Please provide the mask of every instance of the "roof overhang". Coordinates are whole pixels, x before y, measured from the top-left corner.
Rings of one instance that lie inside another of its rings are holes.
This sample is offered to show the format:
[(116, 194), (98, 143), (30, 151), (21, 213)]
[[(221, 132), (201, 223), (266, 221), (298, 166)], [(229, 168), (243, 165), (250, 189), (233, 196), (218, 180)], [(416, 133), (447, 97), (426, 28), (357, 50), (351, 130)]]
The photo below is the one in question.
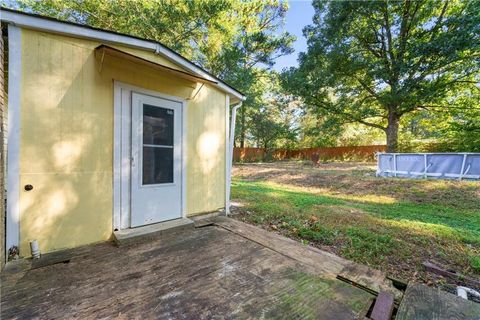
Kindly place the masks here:
[(231, 103), (233, 103), (247, 99), (242, 93), (230, 86), (187, 59), (158, 42), (139, 38), (132, 36), (104, 30), (74, 23), (66, 22), (47, 17), (1, 8), (1, 21), (21, 27), (74, 37), (95, 40), (103, 43), (118, 44), (153, 52), (166, 58), (191, 73), (190, 75), (207, 81), (212, 85), (225, 92), (232, 98)]
[(218, 84), (218, 81), (214, 81), (186, 72), (163, 65), (143, 58), (118, 49), (105, 45), (99, 45), (95, 50), (95, 57), (99, 62), (101, 71), (104, 61), (108, 57), (113, 57), (122, 59), (131, 62), (135, 64), (143, 65), (158, 71), (167, 73), (183, 79), (195, 82), (205, 83)]

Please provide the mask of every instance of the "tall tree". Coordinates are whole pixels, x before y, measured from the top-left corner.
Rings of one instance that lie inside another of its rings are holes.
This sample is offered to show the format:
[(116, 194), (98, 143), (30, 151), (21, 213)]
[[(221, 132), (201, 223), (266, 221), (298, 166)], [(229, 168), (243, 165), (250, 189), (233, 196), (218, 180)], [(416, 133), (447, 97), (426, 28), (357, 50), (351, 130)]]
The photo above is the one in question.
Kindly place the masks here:
[(277, 76), (268, 70), (274, 65), (276, 58), (293, 52), (292, 44), (295, 38), (287, 32), (282, 32), (284, 21), (288, 6), (285, 1), (249, 1), (237, 3), (243, 16), (242, 29), (231, 46), (225, 49), (215, 62), (218, 65), (211, 68), (219, 71), (220, 77), (230, 83), (234, 84), (238, 89), (246, 94), (247, 98), (240, 110), (237, 135), (241, 147), (245, 147), (247, 132), (247, 125), (249, 121), (267, 102), (268, 90), (277, 80)]
[(283, 95), (281, 87), (278, 80), (278, 73), (271, 71), (264, 87), (264, 93), (261, 100), (263, 104), (257, 109), (252, 110), (249, 119), (247, 123), (249, 130), (251, 140), (255, 141), (257, 147), (261, 147), (266, 149), (270, 149), (276, 147), (286, 147), (290, 146), (296, 142), (299, 129), (295, 126), (298, 121), (296, 113), (298, 109), (290, 97)]
[(417, 110), (442, 109), (465, 107), (457, 102), (468, 86), (479, 98), (480, 42), (480, 0), (462, 1), (447, 0), (389, 1), (324, 1), (318, 0), (313, 2), (315, 13), (312, 25), (305, 28), (304, 33), (308, 42), (308, 51), (300, 56), (298, 68), (288, 70), (285, 74), (285, 88), (300, 97), (317, 112), (344, 122), (355, 122), (383, 130), (386, 135), (388, 151), (397, 151), (399, 126), (401, 117)]

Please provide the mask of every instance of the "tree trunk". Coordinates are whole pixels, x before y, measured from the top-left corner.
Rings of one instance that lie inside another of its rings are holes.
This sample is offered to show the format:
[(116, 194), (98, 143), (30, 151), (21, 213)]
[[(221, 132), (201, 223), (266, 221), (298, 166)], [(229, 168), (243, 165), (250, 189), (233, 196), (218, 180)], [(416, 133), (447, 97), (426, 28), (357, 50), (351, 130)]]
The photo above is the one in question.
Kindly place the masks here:
[(245, 146), (245, 117), (245, 107), (241, 108), (240, 109), (240, 120), (241, 126), (240, 131), (241, 129), (240, 136), (240, 148), (244, 148)]
[(387, 152), (397, 152), (398, 150), (398, 139), (399, 123), (400, 117), (396, 114), (394, 112), (390, 112), (388, 116), (388, 122), (387, 127), (385, 131), (386, 132), (387, 144)]

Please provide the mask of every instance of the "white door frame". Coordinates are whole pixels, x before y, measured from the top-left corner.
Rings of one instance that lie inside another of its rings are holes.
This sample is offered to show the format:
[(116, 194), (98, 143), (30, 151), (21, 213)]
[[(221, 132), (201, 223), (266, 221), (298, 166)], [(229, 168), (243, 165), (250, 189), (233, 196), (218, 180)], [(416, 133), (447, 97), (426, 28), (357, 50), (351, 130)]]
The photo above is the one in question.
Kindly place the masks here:
[[(124, 136), (126, 131), (121, 129), (126, 126), (131, 128), (131, 92), (134, 92), (181, 103), (182, 113), (181, 146), (182, 144), (181, 162), (181, 216), (186, 218), (186, 164), (187, 112), (187, 103), (186, 99), (157, 92), (117, 81), (114, 81), (114, 134), (113, 157), (113, 219), (112, 230), (118, 230), (130, 228), (130, 207), (131, 187), (130, 183), (131, 175), (131, 141), (130, 136)], [(128, 103), (122, 103), (127, 99)]]

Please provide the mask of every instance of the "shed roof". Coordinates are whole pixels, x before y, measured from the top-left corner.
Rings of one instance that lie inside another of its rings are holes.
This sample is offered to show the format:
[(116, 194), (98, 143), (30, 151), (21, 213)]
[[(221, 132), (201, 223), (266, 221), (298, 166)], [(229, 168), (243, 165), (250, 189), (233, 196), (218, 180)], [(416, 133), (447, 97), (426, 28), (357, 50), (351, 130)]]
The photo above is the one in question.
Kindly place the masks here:
[(159, 42), (113, 31), (98, 28), (78, 23), (63, 21), (50, 17), (0, 7), (1, 14), (0, 21), (22, 27), (77, 37), (98, 40), (104, 42), (124, 45), (145, 50), (152, 51), (162, 56), (184, 68), (190, 72), (195, 76), (209, 82), (214, 86), (227, 93), (234, 98), (231, 102), (245, 100), (245, 95), (241, 92), (181, 55)]

